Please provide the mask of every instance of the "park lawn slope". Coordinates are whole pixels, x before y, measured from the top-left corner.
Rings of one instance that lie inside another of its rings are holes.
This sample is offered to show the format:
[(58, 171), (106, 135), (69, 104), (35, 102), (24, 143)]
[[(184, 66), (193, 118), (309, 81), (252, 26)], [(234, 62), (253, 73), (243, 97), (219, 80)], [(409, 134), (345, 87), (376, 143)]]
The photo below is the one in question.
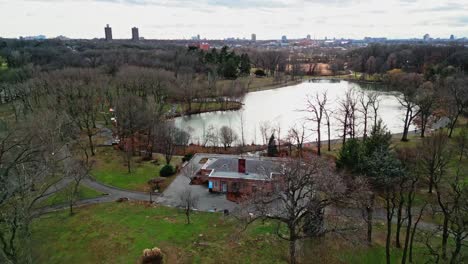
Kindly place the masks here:
[(33, 254), (38, 263), (135, 263), (145, 248), (160, 247), (165, 254), (168, 263), (237, 263), (240, 259), (244, 263), (283, 263), (286, 245), (283, 241), (279, 241), (274, 235), (268, 235), (264, 232), (272, 232), (272, 228), (268, 227), (257, 230), (253, 228), (243, 233), (236, 232), (237, 222), (230, 218), (225, 218), (221, 213), (206, 213), (198, 212), (193, 214), (193, 224), (185, 225), (185, 217), (178, 209), (163, 207), (151, 207), (146, 205), (127, 203), (106, 203), (97, 205), (83, 207), (76, 209), (77, 215), (70, 217), (65, 211), (48, 214), (35, 221), (32, 228), (34, 249)]
[[(105, 203), (77, 208), (75, 216), (69, 216), (67, 211), (56, 212), (45, 215), (32, 222), (33, 256), (37, 263), (135, 263), (145, 248), (160, 247), (164, 253), (167, 263), (287, 263), (287, 255), (288, 243), (275, 235), (277, 224), (273, 221), (256, 221), (244, 231), (239, 222), (233, 217), (226, 217), (219, 213), (193, 212), (191, 225), (185, 224), (185, 216), (180, 209), (128, 202), (126, 203)], [(375, 244), (371, 247), (366, 247), (363, 233), (355, 233), (346, 239), (341, 235), (329, 234), (318, 239), (305, 240), (303, 246), (303, 263), (325, 263), (329, 264), (342, 263), (384, 263), (385, 238), (384, 225), (377, 223), (374, 232)], [(426, 260), (417, 246), (416, 263), (422, 263)], [(393, 260), (398, 263), (401, 251), (392, 248)]]
[[(121, 152), (109, 147), (99, 148), (91, 174), (96, 180), (110, 186), (114, 186), (118, 188), (136, 191), (148, 191), (148, 187), (147, 182), (151, 179), (160, 177), (160, 170), (165, 163), (164, 158), (160, 155), (155, 155), (157, 160), (149, 161), (141, 161), (141, 157), (133, 157), (132, 160), (131, 173), (129, 173), (126, 164), (123, 159)], [(174, 176), (164, 178), (165, 180), (160, 186), (162, 192), (172, 181), (176, 177)], [(181, 157), (175, 155), (172, 159), (171, 164), (175, 167), (181, 164)]]

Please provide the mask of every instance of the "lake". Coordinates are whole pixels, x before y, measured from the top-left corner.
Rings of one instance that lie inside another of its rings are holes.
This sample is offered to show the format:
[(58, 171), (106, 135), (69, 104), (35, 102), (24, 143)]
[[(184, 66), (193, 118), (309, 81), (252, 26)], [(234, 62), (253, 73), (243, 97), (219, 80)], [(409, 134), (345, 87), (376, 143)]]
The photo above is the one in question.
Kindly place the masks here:
[[(327, 92), (328, 102), (326, 107), (338, 113), (339, 101), (344, 98), (346, 92), (351, 89), (357, 92), (371, 93), (378, 91), (380, 103), (378, 115), (392, 133), (399, 133), (403, 131), (403, 119), (405, 113), (395, 96), (395, 92), (381, 92), (376, 85), (363, 85), (347, 81), (325, 80), (306, 81), (295, 85), (274, 89), (247, 93), (243, 100), (243, 108), (237, 111), (213, 112), (175, 118), (175, 126), (191, 132), (191, 141), (196, 144), (203, 141), (204, 132), (212, 125), (217, 131), (223, 126), (229, 126), (235, 131), (241, 139), (241, 119), (244, 124), (244, 135), (246, 144), (254, 143), (262, 144), (264, 140), (261, 135), (260, 128), (262, 122), (268, 122), (271, 127), (281, 127), (281, 137), (286, 136), (289, 128), (304, 124), (307, 129), (307, 142), (316, 141), (316, 135), (313, 130), (316, 126), (315, 122), (306, 121), (307, 117), (311, 117), (311, 113), (303, 112), (306, 107), (306, 99), (308, 95), (312, 96), (318, 93)], [(341, 128), (336, 117), (332, 117), (331, 124), (331, 139), (338, 139), (341, 134)], [(322, 125), (322, 140), (327, 139), (326, 126)], [(363, 123), (362, 115), (358, 114), (358, 122)], [(362, 136), (362, 124), (361, 126), (357, 136)], [(373, 124), (372, 118), (368, 123)], [(369, 117), (373, 118), (371, 112)]]

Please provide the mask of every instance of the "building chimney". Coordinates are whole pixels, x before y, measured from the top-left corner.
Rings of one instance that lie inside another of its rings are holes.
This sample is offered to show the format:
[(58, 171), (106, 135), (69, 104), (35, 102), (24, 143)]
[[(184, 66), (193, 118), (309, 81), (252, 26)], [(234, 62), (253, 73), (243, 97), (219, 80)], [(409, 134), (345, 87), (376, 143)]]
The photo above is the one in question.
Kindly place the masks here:
[(238, 173), (244, 173), (245, 175), (246, 171), (246, 160), (241, 158), (242, 159), (238, 159)]

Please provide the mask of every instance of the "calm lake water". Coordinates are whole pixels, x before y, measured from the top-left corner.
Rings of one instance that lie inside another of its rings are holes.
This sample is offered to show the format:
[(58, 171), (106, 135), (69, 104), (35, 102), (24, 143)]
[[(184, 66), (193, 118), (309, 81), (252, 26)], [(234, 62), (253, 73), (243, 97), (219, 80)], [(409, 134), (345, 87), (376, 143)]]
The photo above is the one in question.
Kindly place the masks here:
[[(371, 93), (376, 91), (378, 87), (370, 85), (365, 86), (347, 81), (318, 80), (311, 82), (306, 82), (296, 85), (275, 89), (248, 93), (243, 100), (243, 109), (236, 111), (214, 112), (176, 118), (175, 123), (177, 127), (190, 131), (193, 143), (203, 142), (203, 133), (211, 126), (218, 130), (223, 126), (230, 126), (241, 138), (241, 115), (244, 123), (244, 135), (246, 144), (254, 143), (261, 144), (263, 140), (260, 131), (261, 122), (268, 122), (273, 127), (281, 126), (281, 137), (287, 136), (288, 129), (295, 126), (299, 127), (305, 124), (308, 137), (306, 141), (316, 141), (316, 135), (313, 129), (316, 123), (305, 120), (312, 114), (301, 111), (306, 108), (306, 96), (327, 91), (328, 102), (327, 107), (335, 112), (339, 110), (339, 102), (348, 90), (353, 89), (357, 92)], [(378, 115), (392, 133), (400, 133), (403, 129), (403, 123), (404, 111), (395, 97), (395, 93), (380, 92), (380, 104)], [(331, 122), (331, 139), (340, 138), (341, 133), (339, 123), (333, 116)], [(326, 127), (323, 124), (322, 140), (327, 140)], [(362, 123), (363, 119), (359, 115), (358, 122)], [(357, 135), (362, 136), (362, 128)], [(370, 119), (368, 123), (374, 123)]]

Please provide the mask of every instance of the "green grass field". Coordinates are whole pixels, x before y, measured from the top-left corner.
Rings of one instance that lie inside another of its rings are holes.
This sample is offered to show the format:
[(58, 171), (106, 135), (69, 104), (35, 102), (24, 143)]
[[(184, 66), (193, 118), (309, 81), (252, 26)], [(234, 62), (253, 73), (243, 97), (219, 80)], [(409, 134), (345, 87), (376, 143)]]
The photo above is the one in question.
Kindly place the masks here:
[[(71, 186), (68, 186), (63, 189), (51, 195), (45, 199), (38, 203), (37, 207), (41, 207), (59, 205), (68, 203), (69, 199), (68, 197), (69, 193), (68, 191), (70, 187)], [(78, 190), (77, 196), (78, 200), (82, 200), (94, 198), (99, 197), (105, 195), (104, 193), (98, 191), (83, 185), (79, 185)]]
[[(99, 148), (98, 152), (95, 159), (96, 163), (91, 173), (94, 178), (98, 181), (109, 185), (124, 189), (139, 191), (148, 191), (147, 181), (151, 179), (159, 177), (160, 168), (166, 163), (161, 155), (157, 155), (157, 162), (149, 161), (140, 161), (141, 157), (133, 157), (132, 168), (132, 172), (129, 174), (121, 152), (113, 149), (114, 148)], [(162, 191), (170, 184), (176, 175), (165, 178), (165, 182), (160, 185)], [(174, 167), (181, 164), (181, 157), (174, 156), (171, 163)]]
[[(144, 248), (160, 247), (164, 252), (169, 263), (238, 263), (233, 260), (246, 260), (242, 263), (279, 263), (282, 257), (283, 250), (278, 250), (279, 241), (275, 238), (263, 238), (267, 231), (263, 229), (257, 230), (253, 228), (246, 233), (235, 234), (236, 223), (231, 220), (225, 219), (220, 213), (194, 213), (192, 225), (186, 225), (184, 215), (176, 209), (161, 207), (156, 208), (126, 203), (109, 203), (86, 207), (78, 208), (75, 216), (69, 217), (65, 211), (47, 215), (34, 222), (33, 229), (34, 258), (40, 263), (135, 263)], [(254, 236), (249, 236), (249, 232), (253, 232)]]
[[(128, 203), (106, 203), (102, 204), (76, 208), (76, 215), (70, 217), (66, 210), (45, 215), (34, 221), (32, 226), (33, 256), (37, 263), (135, 263), (142, 251), (146, 248), (158, 247), (162, 249), (167, 263), (287, 263), (287, 242), (277, 237), (275, 233), (276, 223), (269, 221), (263, 223), (259, 221), (252, 224), (242, 233), (239, 223), (233, 217), (225, 217), (219, 213), (195, 212), (192, 216), (192, 224), (186, 226), (184, 213), (177, 209), (159, 206), (154, 207), (149, 205)], [(303, 263), (370, 263), (384, 263), (384, 229), (382, 225), (377, 225), (374, 231), (375, 245), (369, 248), (359, 236), (364, 234), (356, 233), (348, 240), (339, 235), (328, 235), (320, 239), (303, 241), (301, 248)], [(393, 248), (392, 253), (396, 264), (399, 260), (400, 251)], [(416, 263), (425, 262), (418, 247)]]

